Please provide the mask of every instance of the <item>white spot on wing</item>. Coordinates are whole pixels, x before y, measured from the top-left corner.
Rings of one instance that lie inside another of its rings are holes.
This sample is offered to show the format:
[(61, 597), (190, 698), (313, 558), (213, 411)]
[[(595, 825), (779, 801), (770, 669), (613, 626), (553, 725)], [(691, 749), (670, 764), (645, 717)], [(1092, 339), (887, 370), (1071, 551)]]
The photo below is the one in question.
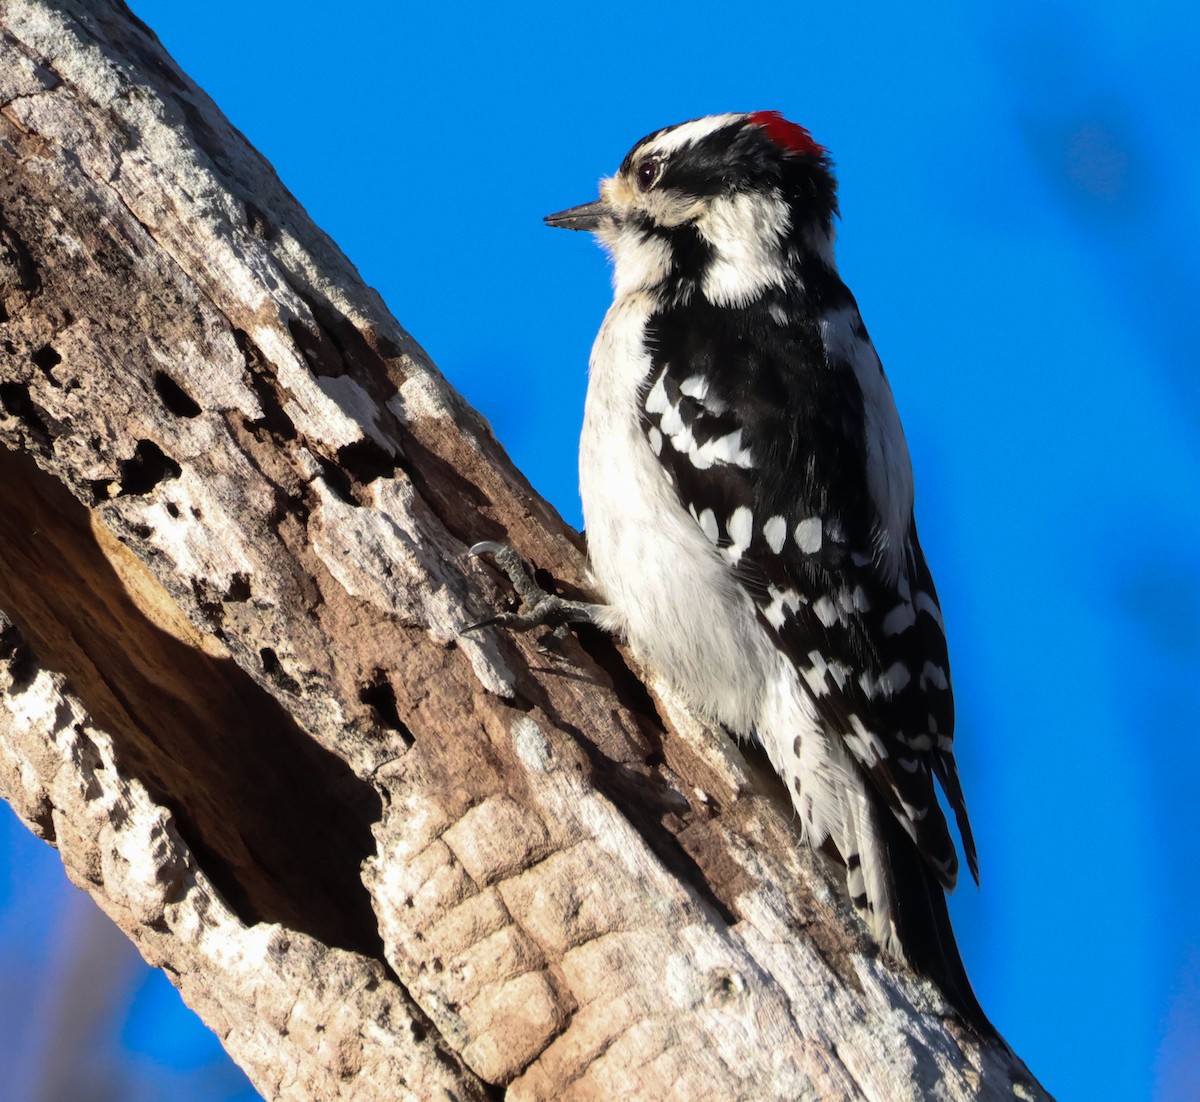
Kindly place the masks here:
[(826, 695), (830, 690), (828, 680), (831, 676), (838, 688), (843, 688), (848, 680), (850, 671), (845, 664), (835, 660), (828, 662), (818, 650), (808, 652), (807, 657), (813, 668), (802, 671), (803, 677), (815, 695)]
[[(670, 402), (665, 386), (665, 367), (647, 393), (643, 404), (647, 413), (658, 417), (657, 429), (670, 441), (675, 451), (689, 457), (696, 469), (705, 470), (719, 463), (748, 469), (754, 466), (752, 451), (742, 446), (742, 430), (711, 439), (702, 445), (697, 445), (692, 427), (685, 424), (679, 405)], [(703, 376), (693, 375), (688, 377), (680, 387), (681, 392), (699, 402), (711, 413), (720, 414), (726, 407), (714, 397), (709, 397), (709, 384)], [(661, 454), (661, 440), (656, 445), (651, 437), (655, 454)]]
[(861, 586), (855, 586), (852, 592), (844, 588), (840, 589), (837, 595), (838, 606), (847, 614), (855, 612), (865, 612), (869, 610), (869, 602)]
[(712, 439), (696, 448), (691, 462), (699, 469), (707, 469), (717, 463), (721, 463), (746, 469), (753, 468), (753, 457), (749, 448), (742, 447), (742, 429), (737, 429), (732, 433)]
[(731, 542), (729, 551), (735, 563), (749, 547), (753, 532), (753, 515), (749, 507), (741, 506), (734, 511), (728, 522), (728, 532)]
[(768, 519), (763, 526), (763, 536), (772, 552), (776, 554), (780, 554), (787, 532), (787, 525), (784, 516), (777, 515)]
[(777, 629), (782, 626), (788, 614), (794, 614), (798, 609), (803, 599), (792, 589), (779, 589), (772, 584), (767, 588), (772, 601), (763, 610), (764, 617)]
[[(928, 813), (928, 807), (918, 807), (901, 798), (900, 802), (907, 818), (913, 823), (918, 823), (925, 819)], [(948, 864), (942, 868), (949, 868)]]
[(884, 618), (881, 625), (882, 633), (886, 636), (894, 636), (908, 630), (915, 622), (915, 612), (911, 604), (904, 602), (892, 609)]
[(880, 696), (891, 697), (902, 690), (910, 682), (910, 675), (906, 665), (902, 662), (896, 661), (877, 678), (873, 678), (867, 671), (860, 675), (859, 680), (860, 687), (868, 698), (874, 699)]
[(916, 594), (914, 602), (917, 610), (925, 612), (931, 616), (938, 625), (944, 632), (944, 625), (941, 611), (935, 599), (925, 591), (920, 591)]
[(794, 531), (794, 538), (801, 552), (808, 554), (815, 554), (820, 550), (822, 537), (822, 526), (820, 518), (815, 516), (804, 519), (798, 523)]
[(864, 761), (868, 763), (887, 760), (889, 756), (886, 745), (874, 732), (867, 729), (857, 715), (851, 715), (850, 720), (852, 731), (846, 737), (847, 742), (857, 749), (858, 756)]
[(813, 605), (813, 611), (824, 626), (829, 627), (838, 622), (839, 617), (833, 601), (826, 595), (822, 595)]
[(684, 431), (684, 423), (676, 405), (668, 405), (660, 417), (660, 428), (665, 435), (672, 437)]
[(665, 366), (660, 372), (645, 398), (644, 407), (649, 414), (662, 414), (669, 408), (670, 404), (665, 390), (664, 379), (667, 370)]
[(807, 656), (812, 665), (810, 669), (803, 670), (802, 674), (810, 689), (817, 696), (829, 695), (830, 688), (826, 679), (827, 665), (820, 651), (809, 651)]
[(699, 515), (698, 521), (702, 530), (711, 543), (716, 544), (719, 537), (718, 527), (714, 513), (712, 509), (705, 509)]
[(919, 681), (921, 688), (926, 688), (930, 683), (939, 690), (947, 690), (949, 682), (947, 674), (941, 667), (932, 662), (927, 661), (923, 667)]
[(661, 432), (656, 428), (651, 426), (648, 432), (648, 436), (651, 447), (656, 455), (660, 455), (663, 444), (663, 437)]
[(681, 393), (697, 402), (709, 413), (718, 416), (726, 412), (728, 408), (727, 404), (711, 392), (709, 380), (704, 376), (695, 374), (688, 377), (680, 386)]
[(696, 446), (693, 434), (691, 428), (686, 428), (670, 437), (672, 445), (678, 453), (686, 455), (693, 452)]

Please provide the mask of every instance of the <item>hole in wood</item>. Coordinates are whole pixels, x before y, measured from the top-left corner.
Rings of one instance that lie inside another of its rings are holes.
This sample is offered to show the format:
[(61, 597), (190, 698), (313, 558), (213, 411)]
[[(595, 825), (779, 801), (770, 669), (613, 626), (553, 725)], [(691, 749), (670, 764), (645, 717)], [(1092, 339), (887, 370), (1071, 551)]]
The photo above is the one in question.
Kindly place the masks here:
[(162, 481), (177, 479), (183, 473), (180, 465), (170, 458), (151, 440), (140, 440), (136, 446), (134, 456), (119, 465), (120, 496), (139, 496), (147, 494)]
[(400, 716), (394, 691), (384, 672), (377, 670), (371, 683), (360, 690), (359, 699), (372, 708), (381, 726), (396, 732), (400, 737), (406, 747), (411, 747), (415, 740), (412, 733)]
[(165, 408), (175, 416), (190, 418), (200, 415), (201, 406), (186, 393), (180, 385), (162, 371), (156, 371), (154, 378), (154, 386)]

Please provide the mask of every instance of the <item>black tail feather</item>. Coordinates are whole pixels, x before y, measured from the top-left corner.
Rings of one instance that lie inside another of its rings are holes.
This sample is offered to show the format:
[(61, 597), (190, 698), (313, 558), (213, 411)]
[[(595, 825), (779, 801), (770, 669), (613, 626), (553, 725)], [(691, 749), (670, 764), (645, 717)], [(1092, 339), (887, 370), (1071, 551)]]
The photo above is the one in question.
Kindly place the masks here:
[(893, 891), (894, 907), (893, 916), (898, 936), (910, 966), (916, 971), (934, 981), (969, 1025), (983, 1037), (999, 1037), (975, 996), (961, 958), (950, 920), (945, 894), (933, 871), (922, 858), (916, 846), (892, 814), (883, 808), (879, 820), (884, 836)]

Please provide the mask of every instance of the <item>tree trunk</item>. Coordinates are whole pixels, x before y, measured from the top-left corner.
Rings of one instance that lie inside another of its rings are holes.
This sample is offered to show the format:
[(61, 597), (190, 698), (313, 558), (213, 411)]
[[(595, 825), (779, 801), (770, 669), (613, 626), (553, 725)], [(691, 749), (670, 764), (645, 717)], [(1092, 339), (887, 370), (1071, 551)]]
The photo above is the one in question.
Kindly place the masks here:
[(687, 717), (608, 640), (585, 630), (553, 651), (497, 631), (458, 632), (512, 598), (506, 580), (464, 552), (475, 540), (506, 539), (567, 594), (582, 595), (580, 542), (514, 469), (492, 436), (252, 149), (119, 0), (0, 0), (0, 689), (0, 792), (154, 965), (163, 968), (267, 1098), (792, 1099), (1046, 1098), (1011, 1052), (962, 1028), (932, 986), (878, 955), (793, 830), (790, 806), (766, 765)]

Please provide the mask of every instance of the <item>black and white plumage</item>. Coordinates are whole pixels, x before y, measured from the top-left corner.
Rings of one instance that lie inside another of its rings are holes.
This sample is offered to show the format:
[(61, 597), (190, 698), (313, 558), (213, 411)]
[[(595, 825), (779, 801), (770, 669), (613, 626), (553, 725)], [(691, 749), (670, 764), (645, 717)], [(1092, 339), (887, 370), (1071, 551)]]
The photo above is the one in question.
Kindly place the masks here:
[(953, 700), (941, 612), (913, 520), (913, 484), (908, 452), (890, 389), (851, 294), (838, 276), (832, 250), (837, 191), (827, 154), (804, 130), (772, 112), (710, 116), (658, 131), (634, 145), (617, 174), (601, 183), (601, 200), (548, 217), (549, 224), (594, 231), (612, 255), (615, 296), (593, 348), (580, 454), (580, 481), (591, 568), (605, 604), (589, 611), (594, 621), (627, 639), (642, 659), (666, 677), (691, 707), (737, 734), (758, 738), (791, 795), (805, 839), (843, 864), (849, 893), (878, 943), (935, 979), (969, 1019), (986, 1026), (958, 956), (944, 900), (959, 872), (955, 845), (934, 790), (938, 780), (957, 819), (971, 872), (977, 877), (975, 851), (953, 755)]

